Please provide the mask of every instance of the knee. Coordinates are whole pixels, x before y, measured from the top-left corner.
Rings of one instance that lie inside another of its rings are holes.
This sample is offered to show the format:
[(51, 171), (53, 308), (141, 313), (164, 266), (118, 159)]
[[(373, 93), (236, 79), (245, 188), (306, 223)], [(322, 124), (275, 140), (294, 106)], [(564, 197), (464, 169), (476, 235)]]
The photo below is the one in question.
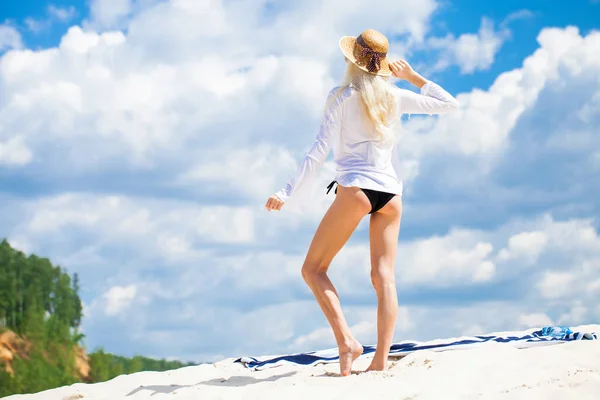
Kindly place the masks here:
[(385, 287), (390, 286), (395, 286), (395, 276), (393, 270), (389, 268), (373, 268), (371, 271), (371, 280), (373, 285), (376, 290), (379, 290)]
[(304, 280), (309, 285), (317, 278), (319, 274), (324, 273), (322, 267), (321, 269), (319, 264), (313, 262), (305, 261), (302, 267), (301, 273)]
[(306, 264), (304, 264), (301, 270), (302, 277), (306, 283), (308, 283), (310, 279), (311, 275), (311, 270), (308, 268), (307, 268)]

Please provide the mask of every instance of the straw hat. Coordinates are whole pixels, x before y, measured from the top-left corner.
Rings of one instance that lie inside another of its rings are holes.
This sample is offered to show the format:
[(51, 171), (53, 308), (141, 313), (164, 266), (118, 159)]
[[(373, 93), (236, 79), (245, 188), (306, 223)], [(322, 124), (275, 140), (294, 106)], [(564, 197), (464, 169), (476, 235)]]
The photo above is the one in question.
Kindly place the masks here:
[(387, 55), (389, 44), (388, 39), (381, 33), (372, 29), (367, 29), (357, 37), (351, 36), (345, 36), (340, 39), (339, 44), (342, 52), (347, 58), (361, 69), (370, 73), (383, 76), (390, 76), (392, 73), (389, 67), (389, 63)]

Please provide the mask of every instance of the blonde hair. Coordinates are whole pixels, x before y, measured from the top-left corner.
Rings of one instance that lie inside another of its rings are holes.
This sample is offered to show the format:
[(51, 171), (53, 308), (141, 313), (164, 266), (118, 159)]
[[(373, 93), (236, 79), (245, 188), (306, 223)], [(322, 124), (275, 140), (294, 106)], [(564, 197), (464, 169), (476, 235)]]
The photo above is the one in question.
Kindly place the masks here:
[(379, 138), (382, 140), (395, 137), (395, 130), (396, 122), (398, 122), (395, 91), (396, 87), (387, 80), (387, 77), (377, 75), (366, 72), (359, 68), (353, 62), (348, 62), (345, 76), (339, 88), (330, 98), (326, 105), (326, 109), (329, 109), (331, 103), (347, 88), (351, 85), (356, 88), (360, 95), (360, 99), (361, 107), (368, 121), (372, 123), (374, 129)]

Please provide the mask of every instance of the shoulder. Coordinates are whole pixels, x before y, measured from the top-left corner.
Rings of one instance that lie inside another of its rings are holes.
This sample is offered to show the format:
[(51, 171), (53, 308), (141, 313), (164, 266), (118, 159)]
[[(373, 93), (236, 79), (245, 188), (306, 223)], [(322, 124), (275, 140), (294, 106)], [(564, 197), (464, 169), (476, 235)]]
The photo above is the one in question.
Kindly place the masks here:
[(338, 86), (333, 87), (329, 92), (327, 96), (327, 99), (331, 98), (334, 95), (340, 90), (341, 86), (338, 85)]
[(327, 96), (327, 99), (329, 99), (334, 96), (338, 94), (341, 94), (350, 90), (350, 88), (348, 87), (341, 88), (343, 87), (339, 86), (340, 85), (333, 87), (329, 92)]
[(347, 98), (351, 96), (352, 92), (352, 88), (348, 86), (334, 86), (329, 92), (326, 100), (327, 102), (334, 101), (338, 105), (344, 102)]

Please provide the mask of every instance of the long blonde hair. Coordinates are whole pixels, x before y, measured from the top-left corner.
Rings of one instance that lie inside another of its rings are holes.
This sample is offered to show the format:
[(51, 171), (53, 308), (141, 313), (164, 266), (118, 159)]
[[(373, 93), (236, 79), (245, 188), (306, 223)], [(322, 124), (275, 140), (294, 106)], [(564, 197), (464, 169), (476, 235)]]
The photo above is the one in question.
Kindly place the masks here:
[(353, 62), (348, 62), (345, 76), (339, 88), (330, 98), (326, 106), (328, 110), (331, 103), (347, 88), (351, 85), (357, 89), (360, 95), (360, 99), (361, 107), (367, 119), (371, 122), (378, 137), (382, 140), (395, 137), (396, 121), (398, 123), (395, 90), (395, 86), (388, 81), (386, 77), (368, 73), (359, 68)]

